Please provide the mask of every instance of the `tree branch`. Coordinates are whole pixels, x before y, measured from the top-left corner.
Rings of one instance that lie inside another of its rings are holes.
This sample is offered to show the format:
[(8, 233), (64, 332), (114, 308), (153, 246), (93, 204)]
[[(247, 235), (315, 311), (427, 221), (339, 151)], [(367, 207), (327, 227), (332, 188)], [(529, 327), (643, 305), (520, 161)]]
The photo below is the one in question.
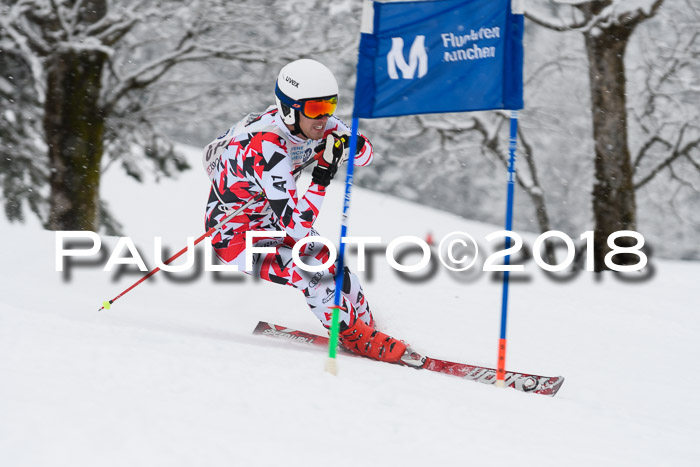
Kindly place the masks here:
[(647, 13), (642, 8), (638, 8), (635, 12), (636, 14), (625, 17), (621, 17), (622, 21), (618, 22), (626, 27), (630, 28), (634, 28), (641, 22), (654, 16), (658, 10), (663, 4), (665, 0), (656, 0)]
[(681, 157), (688, 158), (697, 169), (697, 165), (689, 156), (691, 151), (696, 148), (700, 147), (700, 137), (690, 141), (681, 148), (680, 147), (685, 132), (689, 125), (687, 122), (681, 129), (675, 144), (667, 157), (653, 169), (652, 169), (648, 175), (634, 185), (635, 190), (639, 189), (655, 178), (660, 172), (666, 168), (672, 169), (672, 164)]
[[(538, 25), (548, 29), (560, 32), (576, 30), (585, 30), (591, 28), (591, 21), (594, 19), (586, 15), (585, 11), (580, 8), (580, 4), (568, 4), (566, 5), (558, 5), (556, 10), (560, 11), (566, 7), (572, 14), (572, 19), (568, 22), (559, 18), (556, 20), (552, 18), (546, 18), (540, 13), (536, 13), (529, 5), (524, 14), (526, 18)], [(583, 13), (583, 19), (577, 19), (574, 17), (576, 11)], [(595, 2), (583, 2), (585, 6)]]
[(672, 148), (672, 144), (667, 141), (659, 136), (655, 135), (647, 141), (644, 144), (640, 149), (634, 161), (633, 166), (633, 170), (636, 172), (639, 167), (651, 148), (658, 143), (664, 145), (668, 149)]
[(538, 16), (534, 13), (527, 10), (525, 12), (525, 17), (529, 20), (538, 25), (548, 29), (560, 32), (576, 30), (587, 29), (589, 26), (589, 22), (584, 20), (585, 21), (574, 21), (568, 24), (556, 24), (552, 21)]

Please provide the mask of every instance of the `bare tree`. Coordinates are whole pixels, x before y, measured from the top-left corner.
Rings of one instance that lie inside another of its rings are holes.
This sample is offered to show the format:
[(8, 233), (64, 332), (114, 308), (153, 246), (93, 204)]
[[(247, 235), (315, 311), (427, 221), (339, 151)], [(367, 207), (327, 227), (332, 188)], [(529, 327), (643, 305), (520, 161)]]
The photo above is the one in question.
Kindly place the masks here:
[[(607, 244), (608, 235), (621, 230), (635, 230), (637, 220), (635, 190), (628, 136), (625, 54), (631, 35), (642, 22), (654, 16), (665, 0), (649, 0), (649, 4), (640, 7), (638, 2), (631, 8), (626, 0), (563, 0), (550, 3), (559, 4), (555, 11), (559, 16), (555, 18), (538, 12), (528, 11), (526, 17), (541, 26), (558, 31), (576, 30), (582, 32), (588, 57), (595, 158), (595, 182), (593, 190), (593, 208), (595, 220), (595, 230), (594, 257), (597, 270), (604, 269), (604, 258), (610, 249)], [(635, 256), (617, 255), (615, 261), (624, 264), (628, 262), (635, 263), (639, 260)]]
[(700, 226), (700, 121), (700, 46), (700, 6), (691, 0), (667, 0), (654, 19), (641, 27), (629, 52), (634, 60), (630, 68), (630, 128), (635, 186), (640, 204), (649, 213), (641, 219), (644, 233), (651, 236), (656, 251), (663, 255), (693, 259), (700, 259), (700, 245), (697, 239)]
[(700, 99), (700, 85), (695, 78), (700, 71), (700, 9), (693, 9), (688, 2), (679, 2), (665, 20), (668, 27), (661, 44), (656, 36), (657, 30), (648, 31), (644, 38), (645, 45), (640, 52), (650, 54), (642, 57), (633, 71), (642, 78), (639, 88), (638, 101), (632, 112), (634, 123), (639, 126), (643, 138), (633, 158), (633, 165), (635, 172), (635, 189), (640, 189), (656, 178), (659, 173), (667, 171), (672, 179), (682, 185), (692, 186), (693, 182), (685, 176), (688, 171), (682, 170), (678, 173), (673, 167), (684, 161), (696, 172), (700, 171), (700, 162), (691, 157), (698, 154), (700, 146), (700, 124), (698, 124)]
[[(43, 146), (49, 158), (44, 159), (36, 152), (38, 143), (25, 141), (38, 135), (29, 135), (28, 127), (17, 124), (14, 131), (2, 132), (4, 159), (21, 160), (14, 167), (29, 168), (47, 176), (50, 183), (49, 205), (46, 227), (57, 230), (97, 230), (100, 221), (99, 183), (105, 153), (123, 161), (123, 167), (133, 175), (138, 176), (125, 154), (132, 154), (132, 143), (154, 163), (153, 171), (167, 175), (186, 166), (156, 130), (149, 118), (151, 103), (147, 90), (164, 79), (176, 65), (210, 60), (216, 58), (252, 62), (264, 60), (269, 53), (241, 39), (241, 34), (230, 34), (234, 10), (244, 8), (244, 4), (230, 5), (225, 0), (195, 0), (185, 4), (173, 1), (143, 2), (136, 0), (3, 0), (0, 21), (0, 43), (4, 45), (0, 63), (11, 62), (22, 82), (3, 80), (12, 87), (5, 94), (19, 94), (25, 85), (34, 92), (34, 101), (14, 106), (10, 119), (20, 123), (42, 115)], [(41, 214), (38, 197), (16, 196), (6, 197), (6, 210), (15, 219), (21, 218), (21, 208), (11, 204), (27, 199), (36, 213)], [(2, 176), (3, 188), (7, 189), (11, 176)], [(254, 5), (248, 19), (255, 20), (256, 9)], [(38, 193), (42, 186), (24, 187)]]

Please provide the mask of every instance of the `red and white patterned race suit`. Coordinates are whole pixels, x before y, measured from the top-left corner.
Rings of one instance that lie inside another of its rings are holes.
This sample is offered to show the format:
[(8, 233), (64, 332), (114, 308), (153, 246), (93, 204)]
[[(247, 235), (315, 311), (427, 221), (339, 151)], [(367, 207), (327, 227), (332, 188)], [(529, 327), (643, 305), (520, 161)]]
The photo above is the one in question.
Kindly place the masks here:
[[(261, 115), (249, 115), (205, 148), (205, 167), (213, 183), (206, 209), (206, 226), (207, 230), (261, 192), (265, 198), (252, 204), (213, 233), (212, 242), (215, 252), (224, 264), (237, 265), (240, 270), (268, 281), (293, 286), (302, 292), (310, 308), (325, 326), (329, 327), (335, 289), (334, 277), (336, 264), (321, 272), (307, 272), (297, 266), (292, 259), (292, 247), (300, 238), (319, 235), (313, 228), (325, 195), (325, 187), (312, 183), (302, 198), (298, 199), (297, 178), (291, 172), (315, 154), (314, 147), (322, 140), (305, 140), (291, 134), (273, 106)], [(357, 277), (346, 269), (344, 278), (343, 295), (354, 311), (341, 312), (341, 319), (349, 324), (357, 316), (370, 325), (373, 320)], [(275, 247), (275, 253), (253, 253), (253, 270), (246, 270), (246, 231), (286, 231), (286, 238), (257, 237), (254, 246)], [(328, 249), (320, 242), (310, 242), (301, 249), (300, 256), (305, 265), (313, 266), (323, 264), (329, 256)], [(373, 158), (372, 145), (365, 139), (364, 147), (355, 159), (355, 166), (367, 166)], [(348, 127), (335, 117), (329, 117), (324, 132), (323, 139), (334, 131), (349, 131)]]

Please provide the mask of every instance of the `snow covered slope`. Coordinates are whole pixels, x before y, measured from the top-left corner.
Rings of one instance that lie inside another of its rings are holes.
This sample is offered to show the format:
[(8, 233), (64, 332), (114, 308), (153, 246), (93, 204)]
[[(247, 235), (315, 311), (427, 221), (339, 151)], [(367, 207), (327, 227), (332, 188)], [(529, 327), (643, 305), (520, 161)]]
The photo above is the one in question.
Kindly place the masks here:
[[(558, 283), (540, 273), (532, 261), (526, 264), (527, 280), (513, 282), (510, 294), (507, 367), (511, 369), (568, 378), (556, 398), (519, 393), (440, 375), (340, 355), (338, 378), (322, 372), (326, 355), (309, 348), (250, 335), (259, 319), (314, 332), (323, 332), (299, 294), (290, 288), (255, 281), (243, 275), (198, 272), (179, 282), (160, 273), (116, 302), (109, 311), (96, 312), (103, 300), (111, 299), (140, 277), (129, 273), (117, 279), (98, 265), (71, 268), (70, 279), (55, 270), (55, 233), (40, 230), (34, 222), (26, 226), (7, 225), (3, 219), (0, 250), (0, 465), (9, 467), (186, 466), (526, 465), (531, 466), (649, 465), (694, 466), (700, 453), (700, 414), (696, 394), (700, 379), (695, 369), (700, 351), (699, 286), (700, 264), (651, 260), (656, 273), (649, 279), (629, 284), (611, 276), (582, 273), (569, 282)], [(501, 284), (484, 272), (460, 283), (441, 266), (431, 278), (417, 283), (405, 282), (376, 255), (372, 277), (360, 276), (381, 328), (437, 358), (495, 366), (500, 318)], [(203, 232), (203, 210), (208, 188), (206, 177), (195, 169), (178, 179), (138, 185), (113, 172), (106, 175), (102, 192), (149, 265), (153, 265), (153, 236), (160, 236), (172, 252)], [(357, 188), (353, 192), (350, 235), (382, 237), (384, 244), (401, 235), (432, 236), (438, 241), (452, 231), (466, 231), (478, 239), (502, 227), (480, 224)], [(333, 183), (317, 228), (325, 237), (337, 241), (343, 181)], [(118, 239), (102, 237), (104, 251), (110, 255)], [(197, 166), (198, 151), (192, 151), (192, 166)]]

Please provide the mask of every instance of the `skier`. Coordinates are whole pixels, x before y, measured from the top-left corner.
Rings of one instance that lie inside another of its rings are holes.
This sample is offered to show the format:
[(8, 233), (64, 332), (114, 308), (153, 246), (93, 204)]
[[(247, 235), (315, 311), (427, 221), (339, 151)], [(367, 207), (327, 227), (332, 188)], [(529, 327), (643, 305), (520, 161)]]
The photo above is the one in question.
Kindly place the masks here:
[[(336, 264), (323, 271), (311, 273), (300, 268), (292, 259), (292, 248), (297, 241), (308, 236), (319, 236), (313, 227), (322, 205), (326, 190), (340, 165), (349, 158), (349, 128), (334, 116), (338, 100), (338, 87), (335, 77), (327, 67), (315, 60), (301, 59), (282, 67), (276, 82), (275, 93), (276, 106), (270, 106), (263, 114), (250, 114), (205, 148), (204, 163), (212, 182), (206, 213), (207, 230), (260, 193), (265, 195), (226, 223), (212, 235), (212, 244), (216, 254), (223, 263), (238, 266), (239, 270), (272, 282), (291, 286), (302, 292), (311, 310), (326, 328), (330, 327), (335, 285)], [(422, 363), (404, 343), (376, 330), (372, 314), (357, 277), (345, 267), (340, 314), (340, 345), (353, 352), (376, 360), (418, 366)], [(246, 235), (247, 231), (279, 231), (287, 233), (285, 237), (256, 237), (253, 246), (273, 248), (273, 253), (253, 253), (252, 270), (246, 269)], [(329, 250), (320, 242), (310, 242), (301, 248), (299, 255), (305, 265), (314, 266), (324, 264), (329, 257)], [(300, 200), (296, 182), (300, 174), (293, 171), (317, 154), (318, 160), (312, 172), (312, 183)], [(367, 138), (359, 134), (355, 166), (366, 166), (373, 160), (373, 148)]]

